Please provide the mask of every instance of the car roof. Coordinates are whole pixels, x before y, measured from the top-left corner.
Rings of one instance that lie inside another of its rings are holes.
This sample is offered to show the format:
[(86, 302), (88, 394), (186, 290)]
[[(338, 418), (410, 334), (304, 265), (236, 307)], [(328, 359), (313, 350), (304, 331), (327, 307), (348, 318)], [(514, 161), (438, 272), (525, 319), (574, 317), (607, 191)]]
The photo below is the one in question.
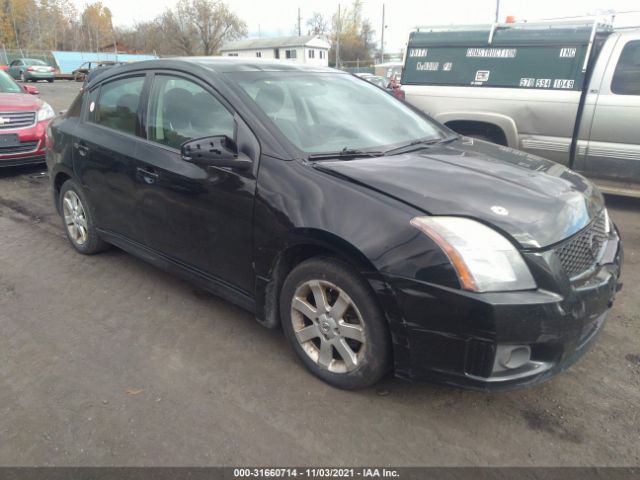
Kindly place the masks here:
[(149, 69), (174, 69), (179, 70), (204, 69), (219, 74), (239, 72), (288, 72), (293, 73), (297, 72), (347, 74), (343, 71), (327, 67), (301, 64), (290, 62), (257, 58), (229, 57), (175, 57), (168, 59), (147, 60), (128, 63), (124, 65), (107, 66), (103, 68), (90, 70), (87, 82), (89, 88), (99, 82), (117, 75)]
[(327, 67), (312, 65), (301, 64), (292, 62), (257, 58), (231, 57), (176, 57), (168, 59), (148, 60), (132, 63), (118, 68), (118, 72), (143, 68), (165, 68), (171, 66), (176, 67), (187, 64), (196, 65), (218, 73), (244, 72), (255, 71), (310, 72), (343, 73), (342, 71)]
[(271, 59), (236, 57), (184, 57), (173, 60), (195, 63), (213, 71), (221, 73), (225, 73), (241, 71), (264, 71), (315, 72), (335, 72), (339, 71), (332, 68), (314, 65), (310, 65)]

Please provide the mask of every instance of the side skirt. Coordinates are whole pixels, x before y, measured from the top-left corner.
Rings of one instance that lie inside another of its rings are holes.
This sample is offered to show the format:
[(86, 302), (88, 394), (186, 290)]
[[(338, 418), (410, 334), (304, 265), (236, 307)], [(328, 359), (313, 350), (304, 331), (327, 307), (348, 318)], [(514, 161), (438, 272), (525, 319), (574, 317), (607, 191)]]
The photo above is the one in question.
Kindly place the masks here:
[(161, 269), (176, 275), (198, 286), (211, 293), (239, 306), (254, 314), (256, 306), (254, 297), (247, 292), (241, 290), (219, 278), (201, 271), (139, 243), (131, 240), (123, 236), (106, 230), (98, 229), (100, 236), (109, 243)]

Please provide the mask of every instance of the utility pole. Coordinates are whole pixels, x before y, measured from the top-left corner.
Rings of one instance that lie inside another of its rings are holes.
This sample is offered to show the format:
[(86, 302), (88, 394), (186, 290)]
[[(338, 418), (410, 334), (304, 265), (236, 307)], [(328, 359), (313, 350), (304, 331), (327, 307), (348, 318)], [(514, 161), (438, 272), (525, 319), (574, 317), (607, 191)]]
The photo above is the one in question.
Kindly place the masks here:
[(383, 2), (382, 9), (382, 18), (381, 39), (381, 44), (380, 48), (381, 52), (381, 63), (384, 63), (384, 35), (386, 26), (385, 23), (385, 5)]
[(298, 7), (298, 36), (301, 36), (301, 14), (300, 7)]
[(497, 23), (499, 22), (500, 6), (500, 0), (496, 0), (496, 4), (495, 19), (495, 23)]
[(335, 61), (336, 65), (335, 66), (336, 68), (340, 68), (340, 46), (341, 24), (341, 6), (339, 3), (338, 8), (338, 14), (336, 42), (336, 50)]

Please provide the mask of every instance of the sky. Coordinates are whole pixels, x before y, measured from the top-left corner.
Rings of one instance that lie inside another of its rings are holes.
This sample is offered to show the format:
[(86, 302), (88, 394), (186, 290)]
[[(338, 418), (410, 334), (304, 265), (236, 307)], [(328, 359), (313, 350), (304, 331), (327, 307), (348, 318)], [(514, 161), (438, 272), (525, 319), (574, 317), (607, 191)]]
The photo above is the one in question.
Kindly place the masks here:
[[(400, 51), (406, 43), (409, 32), (419, 25), (439, 25), (481, 23), (491, 23), (495, 17), (496, 0), (448, 0), (444, 1), (422, 0), (363, 0), (364, 17), (371, 21), (376, 32), (376, 39), (379, 45), (382, 22), (382, 5), (385, 4), (385, 52), (391, 53)], [(297, 24), (298, 7), (301, 11), (303, 33), (306, 21), (314, 11), (320, 12), (328, 18), (337, 10), (340, 3), (344, 9), (353, 0), (225, 0), (228, 6), (247, 23), (250, 37), (290, 35)], [(515, 16), (517, 22), (579, 15), (634, 11), (639, 13), (617, 13), (616, 25), (640, 25), (640, 2), (636, 0), (500, 0), (500, 20), (504, 21), (507, 15)], [(112, 12), (115, 24), (132, 26), (137, 22), (152, 19), (166, 8), (175, 5), (175, 0), (101, 0)], [(80, 10), (93, 0), (74, 0)]]

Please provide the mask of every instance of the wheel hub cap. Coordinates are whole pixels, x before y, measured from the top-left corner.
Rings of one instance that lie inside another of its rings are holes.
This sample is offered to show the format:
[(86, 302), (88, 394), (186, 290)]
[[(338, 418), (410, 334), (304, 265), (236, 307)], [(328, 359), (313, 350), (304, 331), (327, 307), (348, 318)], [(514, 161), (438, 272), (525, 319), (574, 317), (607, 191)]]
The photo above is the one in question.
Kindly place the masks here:
[(362, 359), (366, 345), (364, 322), (356, 306), (349, 296), (340, 288), (324, 280), (311, 280), (303, 284), (298, 288), (292, 301), (291, 318), (297, 340), (307, 355), (320, 367), (335, 373), (347, 373), (357, 368)]
[(324, 336), (328, 339), (335, 337), (338, 329), (337, 325), (334, 319), (324, 314), (319, 317), (319, 326), (320, 330)]
[(65, 193), (63, 200), (63, 213), (67, 230), (72, 240), (79, 245), (83, 245), (87, 240), (87, 220), (84, 208), (77, 194), (70, 190)]

